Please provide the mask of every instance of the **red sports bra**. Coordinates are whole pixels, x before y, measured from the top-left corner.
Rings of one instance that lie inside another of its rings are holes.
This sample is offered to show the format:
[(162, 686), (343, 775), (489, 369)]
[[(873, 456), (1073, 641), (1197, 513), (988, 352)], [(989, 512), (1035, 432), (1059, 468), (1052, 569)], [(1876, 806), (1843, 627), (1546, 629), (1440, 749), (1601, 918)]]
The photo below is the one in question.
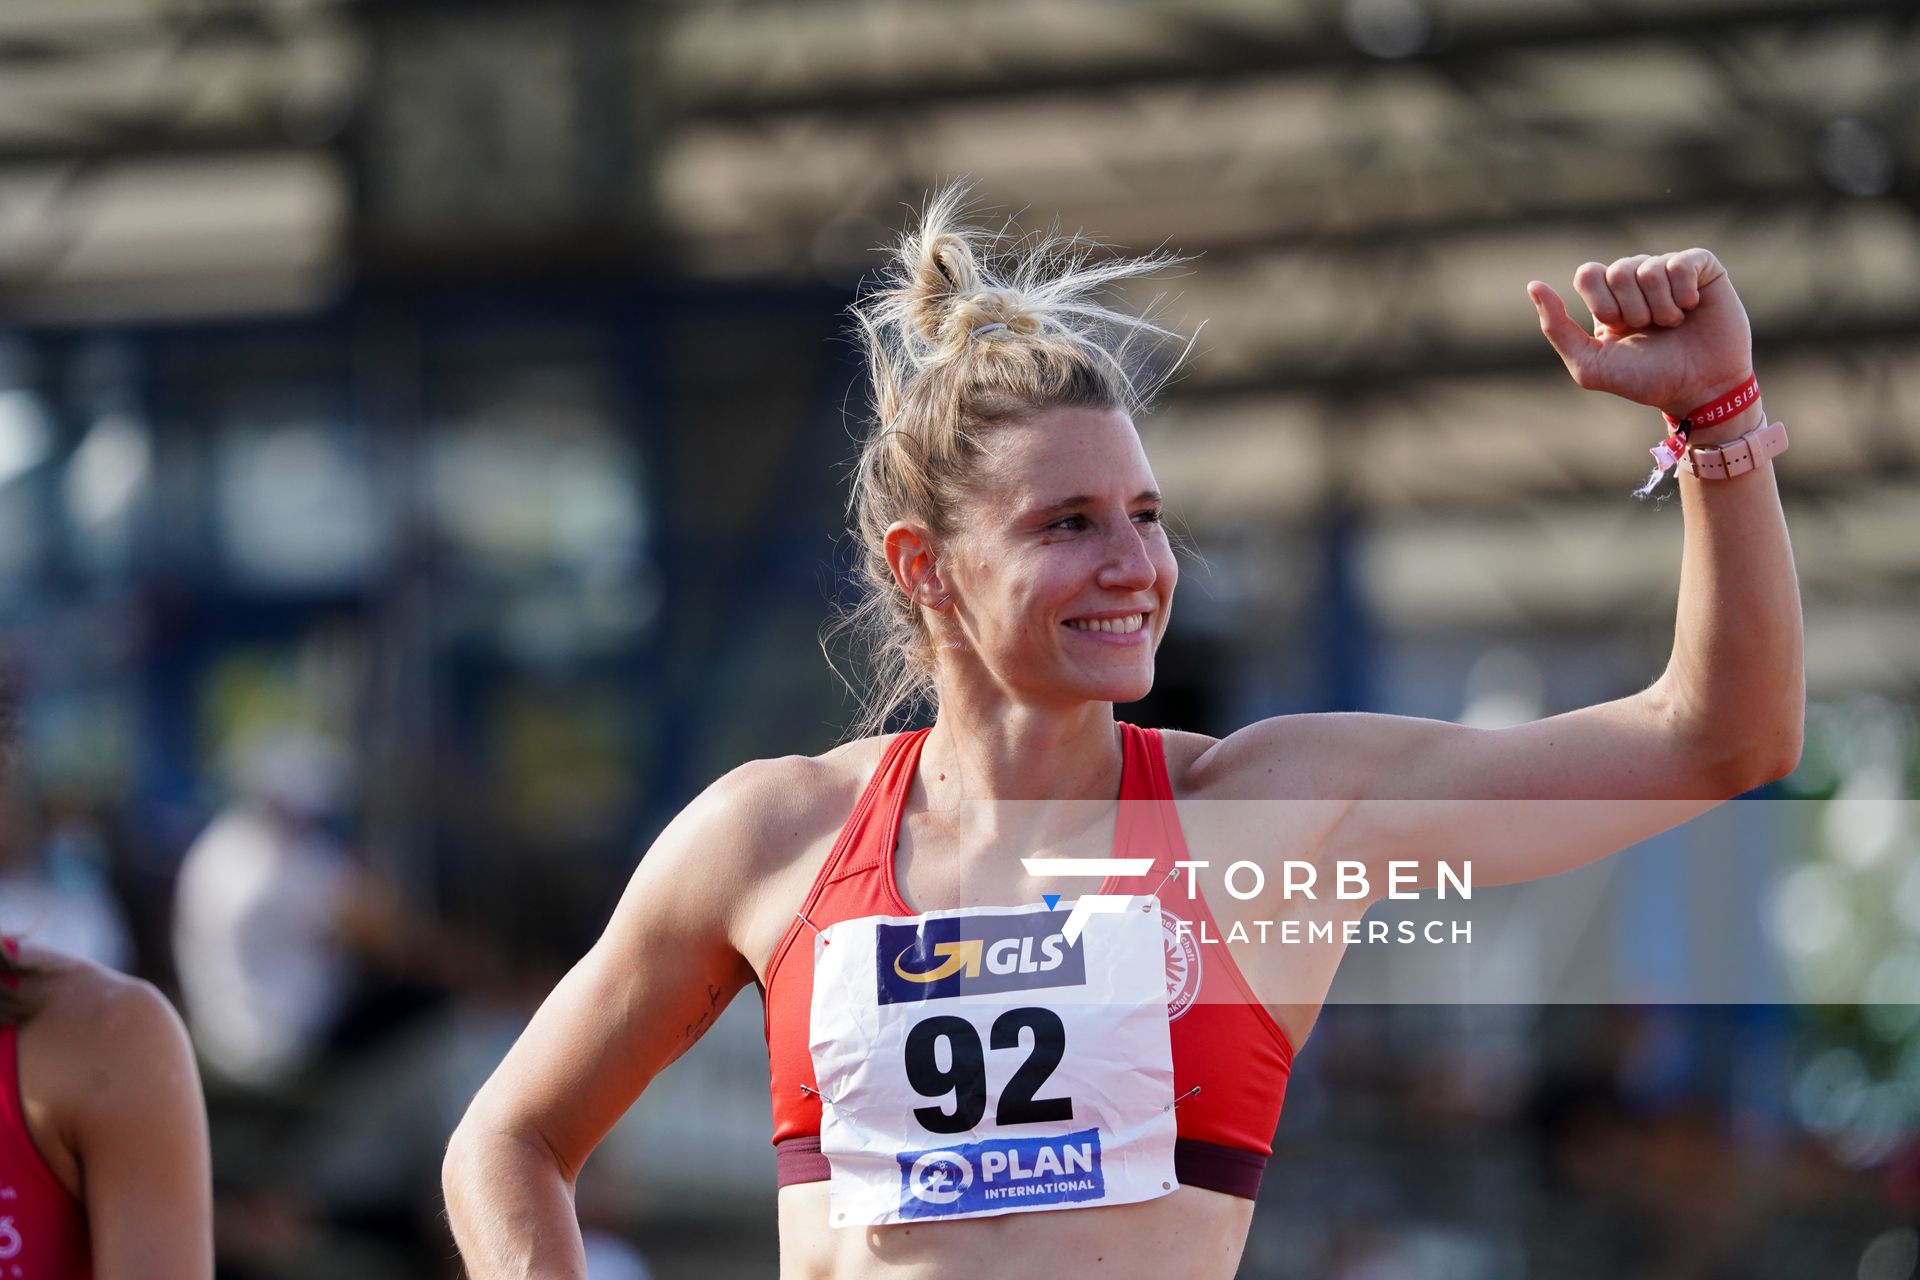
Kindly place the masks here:
[[(1252, 992), (1223, 944), (1201, 944), (1190, 935), (1185, 945), (1169, 944), (1169, 1012), (1177, 1107), (1176, 1173), (1181, 1184), (1248, 1198), (1256, 1197), (1281, 1109), (1293, 1054), (1284, 1033)], [(895, 879), (894, 856), (901, 817), (928, 729), (895, 737), (806, 897), (800, 913), (816, 927), (868, 916), (910, 917), (918, 914), (903, 901)], [(764, 993), (778, 1185), (828, 1179), (830, 1166), (818, 1148), (821, 1114), (809, 1044), (814, 956), (806, 926), (796, 917), (772, 957)], [(1153, 857), (1153, 867), (1144, 877), (1112, 877), (1100, 888), (1103, 893), (1157, 894), (1184, 881), (1169, 877), (1175, 860), (1187, 858), (1159, 732), (1122, 723), (1123, 763), (1120, 801), (1156, 801), (1119, 805), (1113, 856)], [(1163, 913), (1220, 936), (1203, 899), (1176, 892), (1163, 896)]]
[[(18, 1071), (18, 1027), (0, 1025), (0, 1277), (16, 1280), (89, 1280), (92, 1274), (89, 1235), (83, 1205), (70, 1194), (44, 1160), (27, 1127)], [(18, 953), (12, 939), (0, 939), (10, 956)]]

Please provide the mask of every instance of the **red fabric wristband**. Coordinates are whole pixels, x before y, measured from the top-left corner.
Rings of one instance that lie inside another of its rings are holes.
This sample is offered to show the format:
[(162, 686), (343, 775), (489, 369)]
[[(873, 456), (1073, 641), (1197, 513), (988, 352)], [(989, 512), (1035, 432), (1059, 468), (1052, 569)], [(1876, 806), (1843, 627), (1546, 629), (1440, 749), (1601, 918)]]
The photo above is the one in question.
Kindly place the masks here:
[(1668, 435), (1649, 449), (1656, 464), (1644, 485), (1634, 495), (1643, 499), (1649, 496), (1663, 477), (1687, 451), (1689, 434), (1692, 429), (1729, 420), (1756, 402), (1759, 396), (1756, 376), (1750, 373), (1742, 384), (1717, 399), (1693, 409), (1683, 418), (1677, 419), (1663, 411), (1662, 415), (1668, 426)]
[(1692, 429), (1729, 420), (1757, 401), (1759, 396), (1756, 376), (1750, 373), (1742, 384), (1715, 400), (1706, 403), (1692, 410), (1683, 418), (1677, 419), (1663, 412), (1662, 416), (1668, 425), (1669, 434), (1649, 450), (1655, 461), (1654, 469), (1641, 489), (1635, 491), (1638, 497), (1645, 498), (1687, 450), (1689, 433)]
[(1750, 374), (1741, 385), (1717, 399), (1697, 407), (1678, 419), (1663, 413), (1664, 420), (1681, 435), (1692, 428), (1706, 426), (1729, 419), (1754, 403), (1758, 398), (1757, 376)]

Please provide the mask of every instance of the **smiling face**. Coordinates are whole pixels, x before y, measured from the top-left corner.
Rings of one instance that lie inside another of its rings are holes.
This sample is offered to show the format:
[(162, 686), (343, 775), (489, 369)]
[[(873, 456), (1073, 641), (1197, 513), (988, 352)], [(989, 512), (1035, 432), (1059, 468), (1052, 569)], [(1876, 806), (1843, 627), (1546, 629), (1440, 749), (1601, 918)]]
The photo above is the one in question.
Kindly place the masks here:
[(988, 458), (955, 510), (952, 531), (935, 557), (941, 592), (951, 598), (934, 622), (936, 640), (943, 643), (942, 682), (985, 680), (1019, 701), (1031, 703), (1130, 702), (1145, 696), (1152, 684), (1154, 655), (1168, 622), (1178, 568), (1160, 518), (1162, 501), (1137, 434), (1128, 416), (1119, 410), (1061, 406), (992, 430), (987, 439)]

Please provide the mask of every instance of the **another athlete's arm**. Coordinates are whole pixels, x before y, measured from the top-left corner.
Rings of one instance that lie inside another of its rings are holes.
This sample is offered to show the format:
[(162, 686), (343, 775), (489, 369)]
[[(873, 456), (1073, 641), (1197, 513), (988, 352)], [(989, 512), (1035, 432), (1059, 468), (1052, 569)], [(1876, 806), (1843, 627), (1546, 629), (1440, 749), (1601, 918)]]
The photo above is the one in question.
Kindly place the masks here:
[(205, 1110), (193, 1052), (181, 1020), (166, 999), (149, 984), (77, 963), (54, 978), (47, 1000), (35, 1014), (36, 1061), (30, 1066), (35, 1096), (46, 1099), (80, 1165), (96, 1280), (209, 1280), (213, 1275), (210, 1155)]
[[(1203, 762), (1235, 795), (1321, 797), (1350, 802), (1325, 831), (1321, 856), (1354, 859), (1381, 869), (1388, 860), (1472, 859), (1476, 885), (1519, 881), (1562, 872), (1656, 834), (1724, 800), (1790, 772), (1799, 758), (1804, 708), (1801, 611), (1786, 525), (1770, 464), (1724, 482), (1679, 477), (1684, 527), (1676, 637), (1668, 668), (1650, 688), (1631, 696), (1510, 728), (1486, 731), (1443, 722), (1375, 715), (1297, 716), (1264, 721), (1226, 739)], [(1530, 289), (1545, 332), (1579, 384), (1680, 414), (1740, 384), (1752, 363), (1746, 314), (1717, 259), (1704, 250), (1583, 266), (1575, 284), (1599, 323), (1596, 337), (1570, 320), (1557, 294), (1538, 282)], [(1694, 434), (1694, 443), (1714, 445), (1763, 422), (1757, 403), (1732, 421)], [(1370, 887), (1384, 891), (1385, 875), (1369, 874)]]
[(658, 1072), (697, 1041), (755, 975), (730, 936), (735, 914), (752, 890), (751, 855), (775, 797), (790, 786), (789, 761), (761, 761), (734, 771), (714, 784), (670, 823), (640, 863), (600, 940), (555, 988), (495, 1073), (480, 1090), (450, 1142), (442, 1174), (452, 1229), (472, 1280), (508, 1277), (585, 1278), (585, 1261), (572, 1199), (576, 1177), (589, 1154)]

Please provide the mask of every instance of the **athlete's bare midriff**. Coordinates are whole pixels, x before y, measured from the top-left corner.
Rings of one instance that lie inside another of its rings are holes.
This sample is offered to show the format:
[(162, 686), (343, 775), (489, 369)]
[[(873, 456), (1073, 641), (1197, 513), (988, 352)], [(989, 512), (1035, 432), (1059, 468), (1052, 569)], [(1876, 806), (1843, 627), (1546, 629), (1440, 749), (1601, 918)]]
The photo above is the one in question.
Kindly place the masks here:
[(995, 1280), (1048, 1280), (1095, 1271), (1114, 1280), (1231, 1280), (1236, 1271), (1252, 1217), (1254, 1201), (1187, 1186), (1154, 1200), (1122, 1206), (1021, 1213), (960, 1221), (837, 1230), (828, 1225), (828, 1183), (792, 1184), (779, 1192), (780, 1278), (784, 1280), (946, 1280), (959, 1276), (991, 1276)]

